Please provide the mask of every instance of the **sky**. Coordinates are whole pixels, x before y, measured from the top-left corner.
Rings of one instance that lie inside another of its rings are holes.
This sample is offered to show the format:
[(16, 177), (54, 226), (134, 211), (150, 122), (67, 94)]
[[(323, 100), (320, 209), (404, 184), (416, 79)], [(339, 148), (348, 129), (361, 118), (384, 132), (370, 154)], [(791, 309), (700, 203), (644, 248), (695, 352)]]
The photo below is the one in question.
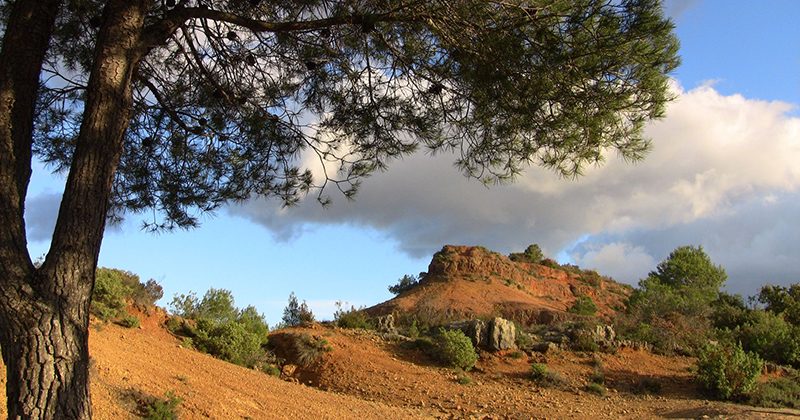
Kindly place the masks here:
[[(578, 181), (565, 180), (539, 168), (531, 168), (513, 184), (488, 188), (464, 177), (452, 166), (453, 156), (414, 155), (394, 163), (389, 169), (366, 180), (354, 203), (335, 195), (332, 207), (323, 210), (312, 196), (291, 209), (281, 209), (279, 203), (260, 200), (225, 208), (212, 217), (204, 218), (200, 229), (155, 235), (141, 231), (140, 216), (130, 216), (123, 225), (107, 228), (98, 265), (132, 271), (144, 280), (157, 279), (166, 293), (160, 304), (167, 307), (173, 296), (193, 291), (201, 295), (211, 287), (232, 290), (238, 307), (255, 306), (272, 326), (279, 322), (291, 291), (306, 302), (319, 319), (331, 319), (338, 301), (357, 307), (374, 305), (393, 297), (386, 289), (404, 275), (425, 272), (433, 254), (447, 244), (480, 245), (504, 254), (523, 251), (529, 244), (539, 244), (547, 256), (597, 271), (634, 286), (680, 245), (699, 245), (728, 273), (727, 292), (755, 295), (763, 284), (787, 285), (800, 282), (800, 24), (800, 2), (793, 0), (746, 1), (740, 0), (674, 0), (665, 2), (666, 13), (675, 21), (683, 64), (674, 72), (672, 88), (679, 98), (668, 107), (666, 119), (648, 125), (647, 134), (653, 141), (653, 152), (643, 161), (632, 166), (611, 155), (603, 166), (590, 168)], [(35, 164), (26, 209), (29, 248), (32, 258), (46, 254), (64, 181), (39, 164)]]

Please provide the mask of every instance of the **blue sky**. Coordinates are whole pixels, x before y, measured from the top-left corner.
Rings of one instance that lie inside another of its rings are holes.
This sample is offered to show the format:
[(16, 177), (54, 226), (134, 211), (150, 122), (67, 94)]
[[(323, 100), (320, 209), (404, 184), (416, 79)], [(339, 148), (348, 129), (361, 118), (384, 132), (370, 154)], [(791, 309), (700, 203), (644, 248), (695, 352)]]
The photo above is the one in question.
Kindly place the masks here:
[[(611, 155), (605, 167), (591, 169), (579, 182), (563, 180), (534, 167), (513, 185), (488, 188), (462, 177), (446, 157), (411, 156), (366, 181), (355, 203), (336, 198), (331, 209), (321, 209), (312, 198), (287, 211), (270, 202), (257, 201), (223, 210), (194, 231), (154, 235), (139, 231), (140, 218), (132, 215), (123, 226), (107, 229), (99, 265), (134, 271), (144, 279), (155, 278), (165, 288), (164, 306), (175, 293), (204, 292), (210, 287), (232, 289), (238, 306), (255, 305), (272, 325), (278, 322), (292, 290), (321, 318), (331, 319), (337, 299), (357, 306), (376, 304), (393, 296), (386, 289), (404, 275), (426, 270), (432, 254), (446, 244), (482, 245), (506, 254), (538, 242), (549, 255), (590, 268), (633, 285), (677, 246), (699, 243), (729, 273), (728, 290), (750, 296), (764, 283), (785, 284), (800, 282), (800, 76), (800, 2), (792, 1), (666, 1), (667, 11), (676, 22), (683, 63), (674, 75), (678, 99), (668, 110), (667, 118), (648, 127), (655, 151), (642, 163), (628, 166)], [(63, 181), (41, 166), (35, 166), (27, 207), (29, 249), (33, 258), (46, 253)]]

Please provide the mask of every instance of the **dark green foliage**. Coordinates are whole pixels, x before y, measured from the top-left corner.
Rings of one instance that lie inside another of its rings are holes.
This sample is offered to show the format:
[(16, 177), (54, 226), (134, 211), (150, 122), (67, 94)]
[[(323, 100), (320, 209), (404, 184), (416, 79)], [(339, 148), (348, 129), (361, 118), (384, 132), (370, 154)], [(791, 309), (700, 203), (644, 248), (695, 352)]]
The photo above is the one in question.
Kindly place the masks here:
[(307, 366), (318, 360), (324, 353), (332, 351), (332, 349), (328, 344), (327, 340), (321, 337), (313, 337), (307, 333), (295, 334), (293, 344), (297, 363), (302, 366)]
[(464, 385), (469, 385), (472, 381), (472, 380), (468, 374), (464, 371), (460, 369), (456, 369), (456, 380), (459, 384)]
[(546, 365), (539, 363), (535, 363), (531, 365), (530, 372), (530, 378), (538, 385), (546, 387), (560, 387), (564, 386), (569, 382), (557, 372), (548, 369)]
[(585, 315), (592, 316), (596, 313), (598, 309), (596, 305), (591, 297), (583, 294), (578, 294), (576, 299), (573, 304), (569, 309), (568, 307), (568, 312), (573, 313), (580, 315)]
[(763, 367), (763, 361), (756, 354), (744, 351), (739, 343), (716, 345), (708, 345), (700, 352), (697, 364), (696, 379), (699, 385), (705, 389), (716, 398), (724, 400), (741, 400), (745, 398), (757, 389), (759, 377)]
[(353, 306), (348, 310), (343, 309), (344, 302), (336, 302), (337, 309), (334, 314), (334, 320), (337, 326), (341, 328), (356, 329), (373, 329), (373, 326), (368, 321), (368, 316), (363, 310), (357, 309)]
[(521, 326), (515, 322), (515, 329), (516, 333), (515, 340), (515, 344), (520, 348), (524, 349), (528, 348), (533, 344), (533, 340), (529, 334), (525, 332)]
[(660, 394), (662, 387), (661, 381), (653, 378), (645, 377), (635, 381), (631, 390), (635, 394)]
[(470, 339), (460, 330), (454, 330), (440, 329), (434, 339), (436, 346), (436, 357), (445, 364), (467, 371), (473, 367), (478, 360), (478, 356)]
[(720, 290), (727, 278), (725, 271), (719, 266), (714, 265), (701, 247), (683, 246), (673, 251), (667, 259), (660, 263), (655, 271), (650, 272), (647, 278), (640, 281), (638, 289), (631, 298), (631, 306), (641, 305), (645, 310), (655, 314), (663, 314), (669, 312), (676, 312), (689, 316), (709, 316), (711, 303), (718, 298)]
[(141, 321), (137, 316), (125, 314), (120, 317), (116, 322), (119, 325), (128, 328), (135, 328), (139, 326)]
[(556, 261), (552, 259), (548, 258), (544, 258), (546, 259), (541, 260), (540, 265), (546, 266), (550, 268), (557, 269), (561, 268), (560, 264)]
[(130, 303), (135, 304), (145, 310), (153, 306), (155, 302), (164, 295), (160, 285), (153, 280), (148, 280), (146, 284), (141, 283), (138, 276), (130, 272), (116, 269), (98, 268), (96, 272), (96, 277), (90, 310), (92, 314), (105, 321), (109, 321), (127, 315), (124, 308)]
[(174, 296), (172, 310), (175, 315), (192, 320), (194, 323), (173, 321), (167, 323), (173, 331), (191, 338), (191, 344), (197, 348), (223, 360), (242, 366), (251, 367), (258, 366), (265, 357), (266, 352), (264, 348), (268, 342), (269, 326), (253, 305), (241, 310), (235, 306), (232, 294), (229, 290), (212, 288), (200, 299), (192, 292), (187, 295)]
[(388, 287), (388, 289), (393, 295), (398, 295), (412, 289), (418, 285), (420, 280), (422, 280), (426, 274), (424, 272), (419, 274), (419, 276), (409, 275), (408, 274), (399, 279), (397, 284)]
[(788, 287), (767, 285), (762, 288), (757, 298), (759, 302), (765, 305), (765, 309), (776, 314), (781, 315), (788, 322), (796, 326), (800, 326), (800, 283), (795, 283)]
[(237, 365), (251, 367), (256, 366), (265, 353), (262, 345), (266, 342), (266, 337), (262, 337), (255, 333), (248, 331), (247, 326), (243, 323), (232, 321), (226, 321), (218, 323), (202, 318), (198, 323), (198, 332), (193, 340), (194, 346), (218, 358)]
[[(677, 67), (679, 44), (657, 0), (617, 2), (598, 0), (574, 2), (532, 2), (527, 5), (474, 1), (450, 3), (405, 1), (385, 2), (278, 2), (266, 7), (250, 7), (246, 2), (213, 0), (203, 4), (187, 3), (179, 34), (148, 32), (151, 51), (135, 66), (133, 105), (122, 158), (115, 179), (112, 215), (156, 210), (165, 220), (146, 223), (152, 230), (198, 226), (198, 213), (217, 210), (223, 203), (261, 196), (293, 204), (318, 187), (320, 202), (330, 203), (325, 193), (333, 184), (351, 198), (363, 178), (386, 167), (393, 160), (416, 151), (460, 149), (455, 165), (467, 175), (488, 183), (507, 181), (531, 165), (540, 165), (570, 179), (582, 175), (587, 166), (602, 163), (611, 149), (632, 162), (643, 158), (651, 146), (643, 132), (648, 120), (662, 117), (671, 98), (667, 75)], [(36, 156), (56, 168), (68, 168), (82, 117), (84, 86), (78, 83), (43, 89), (36, 135)], [(74, 73), (76, 82), (88, 80), (97, 33), (88, 13), (65, 12), (46, 67), (56, 75), (63, 67)], [(339, 166), (317, 180), (297, 156), (306, 151)], [(234, 22), (253, 22), (242, 27), (204, 15), (202, 25), (196, 22), (207, 7)], [(153, 7), (147, 22), (156, 26), (162, 18), (161, 8)], [(309, 118), (319, 121), (312, 128), (302, 123)], [(303, 21), (292, 29), (292, 16)]]
[(530, 263), (539, 264), (545, 258), (538, 244), (534, 244), (527, 247), (524, 253), (513, 253), (509, 254), (509, 258), (511, 261), (518, 262)]
[(618, 319), (618, 332), (630, 340), (651, 342), (659, 351), (670, 353), (674, 352), (691, 354), (705, 342), (712, 334), (711, 318), (714, 312), (714, 302), (719, 300), (720, 288), (726, 279), (725, 271), (720, 266), (714, 265), (701, 247), (683, 246), (673, 251), (668, 258), (659, 264), (655, 271), (650, 272), (648, 277), (639, 282), (640, 289), (634, 292), (630, 299), (627, 313)]
[(530, 378), (536, 381), (540, 380), (544, 378), (548, 370), (547, 365), (539, 363), (533, 363), (530, 368)]
[(733, 338), (740, 341), (745, 350), (757, 353), (764, 359), (778, 364), (789, 365), (800, 368), (800, 328), (785, 321), (783, 317), (770, 311), (752, 311), (747, 321), (742, 325), (728, 332)]
[(305, 300), (300, 305), (297, 298), (293, 292), (290, 293), (287, 305), (284, 309), (283, 314), (282, 321), (285, 326), (295, 326), (304, 323), (315, 322), (315, 316), (309, 308)]
[(785, 408), (800, 409), (800, 383), (797, 378), (775, 378), (759, 385), (757, 390), (750, 395), (747, 403), (755, 406), (771, 408)]
[(412, 341), (408, 342), (407, 347), (411, 349), (415, 349), (423, 352), (435, 359), (437, 355), (437, 346), (435, 342), (429, 337), (425, 336), (426, 337), (420, 337)]
[(182, 401), (182, 399), (176, 397), (173, 392), (167, 392), (165, 400), (158, 399), (154, 399), (151, 404), (147, 405), (145, 408), (144, 418), (147, 420), (177, 420), (178, 416), (176, 412)]
[(592, 382), (588, 384), (586, 388), (587, 392), (600, 396), (604, 396), (607, 394), (607, 390), (605, 386), (602, 385), (602, 383)]

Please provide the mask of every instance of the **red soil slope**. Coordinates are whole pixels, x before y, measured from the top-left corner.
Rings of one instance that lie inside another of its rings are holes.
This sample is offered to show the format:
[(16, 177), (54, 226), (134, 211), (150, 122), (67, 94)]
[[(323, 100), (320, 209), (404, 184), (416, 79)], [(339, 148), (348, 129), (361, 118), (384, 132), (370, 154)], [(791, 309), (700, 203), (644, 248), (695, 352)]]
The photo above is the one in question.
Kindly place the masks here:
[(413, 313), (428, 316), (447, 314), (449, 318), (471, 318), (477, 316), (499, 315), (525, 324), (545, 324), (571, 317), (566, 311), (573, 303), (579, 294), (590, 296), (598, 307), (598, 316), (605, 317), (610, 316), (630, 294), (633, 289), (596, 274), (584, 275), (536, 264), (513, 262), (504, 256), (481, 247), (445, 246), (441, 251), (435, 254), (429, 266), (428, 273), (418, 286), (388, 301), (367, 309), (371, 315), (380, 315), (395, 312)]

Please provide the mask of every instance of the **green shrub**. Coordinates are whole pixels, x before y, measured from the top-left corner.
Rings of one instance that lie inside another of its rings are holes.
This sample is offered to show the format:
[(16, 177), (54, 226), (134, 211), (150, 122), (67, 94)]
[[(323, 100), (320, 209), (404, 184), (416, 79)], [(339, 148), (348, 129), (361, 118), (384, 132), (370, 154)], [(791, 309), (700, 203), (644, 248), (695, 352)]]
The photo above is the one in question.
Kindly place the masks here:
[(259, 336), (248, 331), (245, 324), (233, 321), (203, 326), (203, 334), (199, 334), (195, 340), (195, 345), (204, 349), (210, 354), (218, 358), (241, 366), (254, 367), (265, 353), (262, 347), (262, 341)]
[(542, 380), (540, 379), (544, 378), (548, 370), (547, 366), (543, 364), (539, 363), (533, 363), (530, 368), (530, 377), (535, 381)]
[(536, 383), (541, 386), (550, 387), (560, 387), (567, 384), (567, 380), (562, 377), (559, 373), (548, 369), (546, 365), (538, 363), (531, 364), (530, 373), (530, 378)]
[(592, 382), (587, 385), (587, 392), (598, 395), (599, 396), (605, 396), (607, 393), (607, 389), (600, 383)]
[(281, 375), (281, 371), (277, 366), (273, 365), (268, 365), (263, 371), (269, 375), (278, 377)]
[(397, 295), (401, 294), (414, 288), (419, 285), (419, 281), (425, 277), (426, 273), (422, 272), (419, 276), (409, 275), (408, 274), (399, 279), (398, 280), (397, 284), (388, 287), (388, 289), (392, 294)]
[(785, 408), (800, 409), (800, 383), (798, 383), (798, 378), (777, 378), (759, 385), (758, 389), (753, 393), (748, 401), (749, 404), (756, 406), (770, 408)]
[(767, 285), (762, 288), (757, 298), (759, 302), (765, 304), (765, 309), (779, 315), (783, 315), (784, 319), (791, 324), (796, 326), (800, 326), (800, 283), (795, 283), (788, 287)]
[(567, 311), (573, 313), (580, 315), (584, 315), (591, 316), (595, 315), (598, 309), (596, 305), (591, 297), (584, 294), (579, 293), (576, 300), (574, 301), (572, 305)]
[(139, 327), (141, 321), (137, 316), (125, 314), (120, 317), (116, 322), (117, 324), (126, 328), (135, 328)]
[(463, 385), (467, 385), (471, 383), (473, 381), (472, 380), (468, 374), (464, 371), (460, 369), (457, 369), (456, 376), (456, 380), (459, 384)]
[(539, 264), (544, 258), (543, 253), (537, 243), (527, 247), (524, 253), (513, 253), (509, 254), (509, 258), (511, 261), (518, 262), (530, 263)]
[(176, 411), (182, 401), (182, 399), (175, 397), (174, 392), (168, 392), (166, 395), (166, 400), (155, 399), (152, 403), (146, 406), (144, 418), (148, 420), (177, 420), (178, 418)]
[(633, 386), (631, 391), (635, 394), (658, 394), (661, 392), (662, 386), (661, 382), (653, 378), (646, 377), (638, 380), (634, 382)]
[(522, 351), (517, 350), (510, 352), (509, 356), (514, 359), (520, 359), (522, 358), (524, 354)]
[(293, 292), (290, 293), (287, 305), (284, 309), (283, 314), (282, 321), (284, 325), (289, 327), (298, 325), (302, 323), (308, 323), (316, 321), (313, 313), (309, 308), (305, 300), (300, 305), (297, 298)]
[(724, 400), (741, 400), (756, 390), (759, 377), (763, 366), (763, 361), (756, 354), (744, 351), (739, 343), (731, 345), (708, 345), (700, 352), (697, 364), (696, 379), (698, 383), (715, 397)]
[(753, 311), (750, 316), (750, 320), (742, 326), (735, 329), (731, 332), (736, 339), (740, 340), (744, 349), (756, 353), (764, 359), (779, 364), (800, 367), (800, 327), (796, 327), (785, 321), (782, 316), (769, 311)]
[(416, 339), (412, 341), (407, 342), (405, 345), (406, 348), (421, 351), (426, 354), (435, 359), (437, 358), (437, 347), (433, 340), (430, 337), (424, 336)]
[(463, 370), (467, 371), (473, 367), (478, 360), (478, 356), (470, 339), (460, 330), (452, 330), (440, 329), (435, 339), (437, 357), (444, 363)]
[(371, 324), (368, 321), (368, 316), (363, 310), (359, 310), (352, 306), (349, 310), (344, 310), (342, 306), (346, 305), (340, 301), (336, 303), (337, 309), (334, 314), (334, 320), (338, 327), (350, 329), (373, 329)]
[(313, 337), (307, 333), (295, 334), (293, 344), (296, 356), (297, 363), (302, 366), (308, 366), (316, 361), (326, 352), (332, 351), (332, 349), (324, 338), (320, 337)]
[(200, 299), (192, 292), (187, 295), (175, 296), (171, 305), (173, 313), (190, 321), (182, 320), (178, 317), (173, 317), (167, 323), (167, 327), (174, 333), (191, 338), (185, 342), (198, 349), (228, 362), (247, 367), (255, 367), (265, 358), (266, 352), (264, 348), (268, 342), (269, 327), (264, 318), (252, 305), (242, 310), (235, 307), (233, 296), (229, 290), (212, 288)]
[(515, 338), (515, 342), (518, 347), (524, 349), (528, 348), (534, 343), (531, 337), (528, 333), (524, 332), (523, 328), (518, 324), (515, 323), (515, 327), (516, 333)]
[(605, 377), (602, 371), (598, 370), (597, 370), (590, 376), (589, 381), (590, 383), (594, 383), (602, 385), (605, 383)]
[(143, 284), (139, 281), (139, 276), (131, 272), (115, 269), (97, 268), (95, 278), (95, 284), (92, 294), (92, 300), (90, 308), (91, 313), (104, 321), (110, 321), (126, 315), (124, 310), (129, 302), (146, 310), (153, 306), (155, 302), (163, 296), (163, 289), (152, 279)]

